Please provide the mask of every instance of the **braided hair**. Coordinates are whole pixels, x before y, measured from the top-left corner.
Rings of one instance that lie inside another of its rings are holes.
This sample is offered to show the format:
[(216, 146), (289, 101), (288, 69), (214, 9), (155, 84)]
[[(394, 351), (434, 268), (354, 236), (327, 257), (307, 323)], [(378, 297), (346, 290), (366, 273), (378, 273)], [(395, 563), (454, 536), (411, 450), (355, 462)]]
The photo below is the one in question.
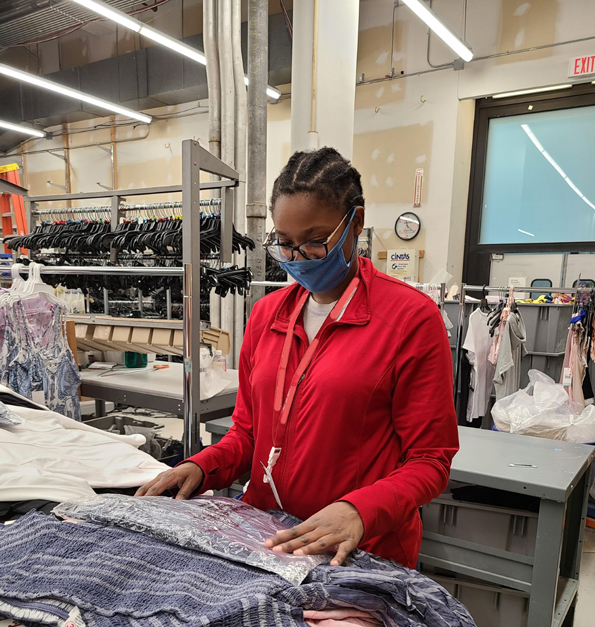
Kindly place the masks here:
[(278, 198), (282, 195), (290, 195), (307, 193), (316, 195), (319, 199), (335, 205), (346, 214), (355, 206), (364, 206), (364, 199), (360, 173), (335, 148), (325, 147), (314, 151), (299, 151), (294, 153), (274, 183), (270, 205), (272, 212)]

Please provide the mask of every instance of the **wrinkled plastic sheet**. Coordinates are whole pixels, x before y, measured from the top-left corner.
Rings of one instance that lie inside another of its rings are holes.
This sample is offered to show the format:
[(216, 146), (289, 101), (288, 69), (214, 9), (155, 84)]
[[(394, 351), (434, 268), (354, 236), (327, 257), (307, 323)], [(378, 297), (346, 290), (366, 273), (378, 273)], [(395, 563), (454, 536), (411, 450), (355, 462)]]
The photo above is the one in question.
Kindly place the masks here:
[(330, 556), (296, 556), (284, 553), (277, 553), (264, 547), (265, 540), (290, 527), (268, 513), (237, 500), (223, 497), (200, 496), (186, 501), (162, 497), (132, 497), (114, 494), (108, 494), (78, 499), (58, 505), (53, 511), (58, 517), (106, 525), (113, 525), (144, 533), (167, 543), (203, 552), (265, 570), (279, 575), (294, 585), (300, 585), (312, 569), (330, 560)]
[(595, 406), (590, 405), (585, 408), (571, 401), (565, 388), (540, 371), (530, 370), (528, 374), (530, 382), (528, 386), (498, 401), (491, 410), (496, 428), (501, 431), (579, 443), (595, 443)]

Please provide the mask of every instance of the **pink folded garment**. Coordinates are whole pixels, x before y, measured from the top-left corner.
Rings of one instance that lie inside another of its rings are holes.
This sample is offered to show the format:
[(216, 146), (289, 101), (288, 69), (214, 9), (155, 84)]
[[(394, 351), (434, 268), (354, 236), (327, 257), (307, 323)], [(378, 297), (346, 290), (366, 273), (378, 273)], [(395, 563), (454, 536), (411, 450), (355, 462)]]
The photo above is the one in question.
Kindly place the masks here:
[(304, 619), (307, 624), (313, 627), (382, 627), (383, 623), (375, 618), (370, 614), (366, 612), (354, 609), (336, 609), (332, 610), (311, 611), (304, 610)]

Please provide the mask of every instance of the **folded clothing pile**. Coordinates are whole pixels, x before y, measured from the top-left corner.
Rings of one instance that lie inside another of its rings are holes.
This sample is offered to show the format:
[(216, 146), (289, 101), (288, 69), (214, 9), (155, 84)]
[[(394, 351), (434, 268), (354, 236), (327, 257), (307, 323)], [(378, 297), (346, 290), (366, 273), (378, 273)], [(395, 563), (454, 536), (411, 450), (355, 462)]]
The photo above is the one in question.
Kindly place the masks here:
[(103, 431), (66, 417), (35, 404), (16, 394), (6, 387), (0, 387), (0, 502), (15, 502), (36, 499), (59, 502), (78, 497), (94, 495), (94, 488), (128, 488), (142, 485), (170, 468), (137, 448), (145, 444), (146, 438), (139, 434), (124, 436)]
[[(248, 509), (240, 514), (238, 509), (232, 512), (239, 530), (245, 534), (246, 543), (233, 540), (241, 558), (214, 554), (208, 546), (195, 550), (162, 541), (151, 535), (116, 526), (85, 522), (63, 522), (33, 511), (0, 532), (0, 613), (30, 625), (55, 625), (59, 627), (191, 627), (198, 625), (224, 627), (301, 627), (332, 610), (352, 609), (352, 616), (368, 616), (370, 621), (394, 627), (476, 627), (474, 622), (464, 607), (439, 585), (417, 572), (359, 551), (353, 553), (346, 567), (314, 566), (301, 585), (295, 585), (281, 575), (247, 563), (246, 550), (254, 552), (255, 531), (254, 516), (264, 525), (263, 513)], [(297, 520), (282, 513), (275, 524), (287, 527), (296, 524)], [(186, 504), (195, 508), (200, 519), (201, 499)]]

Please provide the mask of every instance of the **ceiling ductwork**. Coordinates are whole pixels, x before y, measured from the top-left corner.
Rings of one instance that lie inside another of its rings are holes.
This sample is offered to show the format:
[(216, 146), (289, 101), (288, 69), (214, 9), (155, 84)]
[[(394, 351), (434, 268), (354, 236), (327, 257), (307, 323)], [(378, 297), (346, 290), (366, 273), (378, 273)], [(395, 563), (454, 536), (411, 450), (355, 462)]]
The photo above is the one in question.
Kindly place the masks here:
[[(208, 98), (205, 67), (161, 46), (154, 46), (149, 48), (43, 76), (50, 80), (114, 103), (137, 110), (145, 110), (166, 105), (180, 104)], [(42, 128), (59, 124), (106, 116), (106, 112), (75, 100), (22, 83), (12, 82), (0, 91), (0, 109), (3, 113), (3, 118), (17, 124), (23, 123), (34, 124)], [(286, 32), (286, 25), (282, 14), (276, 14), (269, 17), (269, 84), (273, 85), (291, 83), (291, 44)], [(0, 151), (7, 151), (22, 142), (22, 136), (12, 131), (0, 132)], [(202, 34), (182, 40), (189, 45), (203, 51)], [(247, 23), (242, 25), (242, 40), (243, 58), (247, 60)]]
[[(16, 0), (18, 1), (1, 3), (9, 6), (0, 7), (0, 50), (27, 43), (37, 43), (53, 37), (69, 33), (89, 23), (98, 19), (96, 14), (69, 0)], [(139, 0), (109, 0), (109, 4), (115, 8), (128, 13), (137, 13), (152, 9), (162, 4), (168, 0), (151, 0), (147, 2), (139, 2)]]

